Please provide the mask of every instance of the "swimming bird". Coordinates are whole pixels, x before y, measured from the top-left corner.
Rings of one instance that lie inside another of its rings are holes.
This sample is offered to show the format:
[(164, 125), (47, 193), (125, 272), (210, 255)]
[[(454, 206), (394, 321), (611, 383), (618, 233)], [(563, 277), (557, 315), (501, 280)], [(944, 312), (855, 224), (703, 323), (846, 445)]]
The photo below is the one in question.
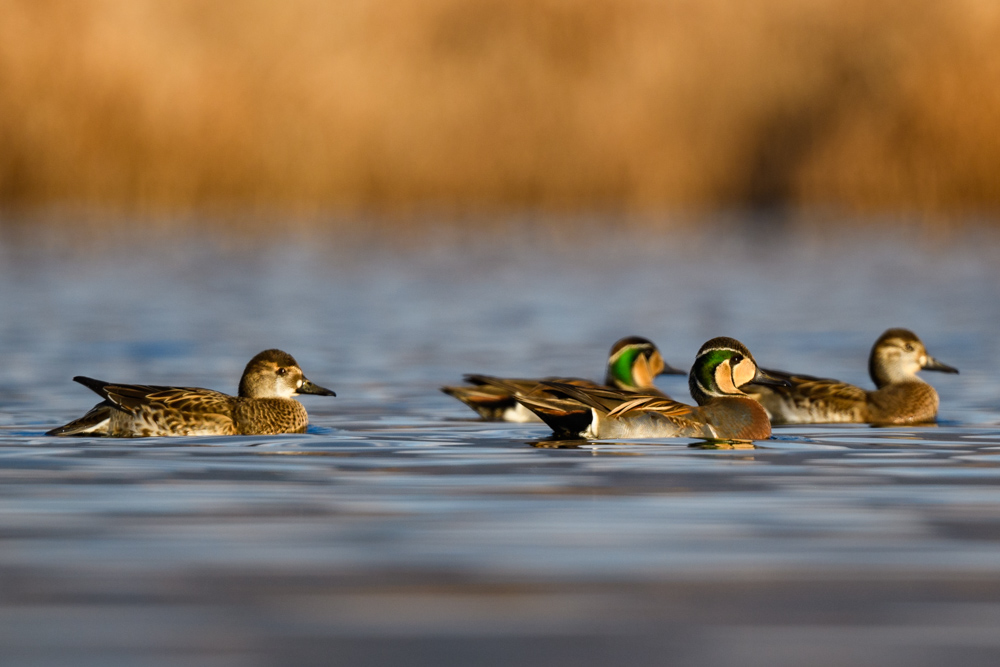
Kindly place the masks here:
[[(477, 374), (467, 374), (462, 378), (469, 384), (464, 386), (444, 386), (441, 390), (466, 404), (478, 413), (485, 421), (534, 422), (541, 421), (538, 417), (515, 400), (514, 394), (535, 391), (543, 381), (557, 381), (581, 386), (602, 387), (599, 383), (579, 378), (551, 378), (537, 379), (503, 378)], [(611, 348), (608, 360), (604, 386), (630, 392), (641, 391), (667, 397), (655, 387), (653, 378), (658, 375), (671, 374), (682, 375), (686, 373), (668, 365), (655, 345), (647, 339), (635, 335), (618, 340)]]
[(247, 365), (240, 380), (237, 397), (202, 388), (123, 384), (109, 383), (78, 375), (74, 379), (105, 399), (82, 417), (46, 433), (53, 436), (97, 435), (126, 437), (216, 435), (262, 435), (305, 431), (308, 424), (306, 409), (292, 397), (303, 394), (335, 396), (333, 391), (316, 385), (307, 379), (293, 357), (277, 348), (258, 353)]
[[(721, 440), (760, 440), (770, 438), (771, 428), (765, 410), (742, 391), (748, 384), (784, 384), (760, 369), (748, 349), (736, 339), (721, 337), (706, 342), (699, 351), (689, 374), (689, 388), (698, 405), (691, 406), (656, 395), (627, 393), (619, 390), (577, 386), (565, 383), (543, 382), (544, 389), (557, 395), (555, 401), (543, 393), (520, 393), (515, 397), (550, 426), (557, 437), (597, 439), (683, 437), (691, 437)], [(567, 402), (575, 407), (567, 410)]]
[(935, 421), (940, 400), (935, 389), (916, 375), (920, 369), (958, 374), (957, 369), (937, 361), (927, 351), (922, 341), (910, 330), (894, 327), (884, 332), (874, 343), (869, 359), (869, 374), (877, 389), (872, 391), (836, 380), (769, 370), (768, 374), (788, 380), (790, 386), (769, 388), (765, 387), (754, 388), (747, 392), (764, 406), (774, 424), (817, 423), (844, 423), (905, 424)]

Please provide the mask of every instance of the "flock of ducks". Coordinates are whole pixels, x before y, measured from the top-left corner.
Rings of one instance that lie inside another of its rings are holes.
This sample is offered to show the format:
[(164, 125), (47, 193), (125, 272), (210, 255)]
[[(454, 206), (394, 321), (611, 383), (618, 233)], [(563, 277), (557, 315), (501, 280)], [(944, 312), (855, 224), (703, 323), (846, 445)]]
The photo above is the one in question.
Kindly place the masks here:
[(721, 337), (706, 342), (699, 351), (689, 374), (689, 387), (695, 406), (672, 400), (653, 386), (653, 375), (680, 372), (666, 365), (652, 341), (635, 337), (619, 340), (611, 350), (604, 385), (573, 378), (550, 378), (535, 380), (513, 380), (480, 375), (466, 375), (467, 385), (441, 388), (476, 410), (484, 419), (522, 421), (529, 419), (514, 404), (550, 426), (557, 438), (610, 439), (692, 437), (719, 440), (759, 440), (769, 438), (772, 424), (828, 423), (846, 422), (888, 425), (930, 422), (936, 418), (939, 400), (936, 391), (916, 374), (924, 369), (958, 374), (958, 370), (935, 360), (913, 332), (899, 328), (886, 330), (873, 345), (868, 368), (876, 390), (868, 390), (835, 380), (759, 368), (750, 351), (736, 339)]
[[(768, 439), (772, 424), (852, 422), (891, 425), (931, 422), (936, 418), (939, 401), (936, 391), (916, 374), (923, 369), (958, 374), (958, 370), (934, 359), (917, 336), (907, 329), (888, 329), (875, 343), (869, 358), (869, 373), (877, 389), (868, 390), (839, 381), (759, 368), (748, 348), (734, 338), (718, 337), (703, 344), (688, 374), (690, 392), (697, 406), (674, 401), (654, 385), (656, 375), (686, 373), (668, 365), (652, 341), (638, 337), (621, 338), (611, 349), (604, 384), (578, 378), (529, 379), (466, 375), (466, 385), (442, 387), (442, 391), (462, 401), (487, 421), (546, 422), (557, 438), (616, 439), (679, 437), (747, 441)], [(336, 396), (334, 392), (309, 382), (292, 356), (274, 348), (257, 354), (245, 367), (236, 397), (207, 389), (109, 383), (80, 376), (73, 378), (104, 399), (83, 416), (46, 434), (56, 436), (262, 435), (305, 431), (309, 421), (305, 409), (294, 397), (303, 394)]]

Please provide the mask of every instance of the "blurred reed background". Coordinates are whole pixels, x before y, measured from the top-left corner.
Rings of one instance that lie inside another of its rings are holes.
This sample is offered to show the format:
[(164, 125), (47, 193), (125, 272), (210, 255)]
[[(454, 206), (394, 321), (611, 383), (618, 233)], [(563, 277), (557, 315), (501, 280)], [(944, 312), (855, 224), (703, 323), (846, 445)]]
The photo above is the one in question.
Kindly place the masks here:
[(1000, 3), (992, 0), (425, 0), (0, 0), (0, 208), (14, 214), (68, 207), (132, 216), (173, 216), (198, 211), (285, 211), (297, 214), (387, 214), (397, 219), (495, 214), (515, 211), (653, 213), (665, 211), (826, 210), (861, 216), (919, 215), (946, 219), (995, 212), (1000, 204)]

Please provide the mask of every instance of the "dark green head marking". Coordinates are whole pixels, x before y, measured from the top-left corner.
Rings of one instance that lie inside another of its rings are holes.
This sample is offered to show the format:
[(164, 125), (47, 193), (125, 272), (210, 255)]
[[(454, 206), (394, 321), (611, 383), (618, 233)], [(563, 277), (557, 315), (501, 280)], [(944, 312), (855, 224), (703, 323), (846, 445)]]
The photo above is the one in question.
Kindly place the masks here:
[[(748, 349), (737, 340), (726, 337), (719, 337), (706, 342), (699, 351), (689, 375), (689, 388), (693, 398), (701, 405), (714, 397), (742, 395), (733, 379), (732, 370), (746, 358), (753, 364), (753, 359)], [(720, 387), (717, 374), (718, 366), (729, 361), (728, 387)]]
[(632, 336), (621, 339), (614, 344), (610, 352), (605, 383), (610, 386), (614, 386), (626, 390), (641, 388), (634, 375), (634, 367), (636, 362), (641, 356), (645, 356), (647, 361), (657, 350), (656, 346), (650, 341), (644, 338)]

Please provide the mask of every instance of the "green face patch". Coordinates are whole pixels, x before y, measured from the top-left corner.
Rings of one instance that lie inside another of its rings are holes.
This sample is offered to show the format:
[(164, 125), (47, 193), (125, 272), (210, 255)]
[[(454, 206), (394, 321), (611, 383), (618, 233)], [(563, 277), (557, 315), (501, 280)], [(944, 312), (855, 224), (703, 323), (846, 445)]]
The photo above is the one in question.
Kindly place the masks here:
[(719, 364), (733, 357), (736, 353), (732, 350), (720, 349), (706, 351), (696, 360), (693, 372), (696, 377), (703, 388), (708, 391), (716, 391), (719, 389), (715, 379), (715, 371)]
[(615, 358), (610, 365), (610, 372), (617, 382), (626, 386), (635, 386), (632, 371), (635, 361), (641, 352), (640, 348), (633, 346), (627, 346), (618, 352)]

